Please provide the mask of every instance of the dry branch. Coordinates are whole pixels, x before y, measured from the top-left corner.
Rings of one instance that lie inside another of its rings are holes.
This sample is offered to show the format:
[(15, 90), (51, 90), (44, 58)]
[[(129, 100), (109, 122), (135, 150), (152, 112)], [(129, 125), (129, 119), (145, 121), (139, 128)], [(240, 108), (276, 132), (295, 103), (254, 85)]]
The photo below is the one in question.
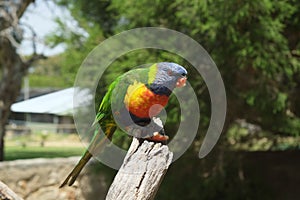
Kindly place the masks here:
[(138, 139), (134, 138), (130, 148), (126, 156), (120, 169), (115, 177), (113, 182), (108, 192), (106, 199), (109, 200), (119, 200), (124, 199), (129, 200), (150, 200), (154, 198), (158, 190), (160, 184), (173, 158), (173, 154), (166, 145), (162, 145), (161, 143), (157, 143), (146, 141), (140, 142)]
[(21, 198), (16, 194), (6, 185), (2, 182), (0, 180), (0, 200), (22, 200), (22, 198)]

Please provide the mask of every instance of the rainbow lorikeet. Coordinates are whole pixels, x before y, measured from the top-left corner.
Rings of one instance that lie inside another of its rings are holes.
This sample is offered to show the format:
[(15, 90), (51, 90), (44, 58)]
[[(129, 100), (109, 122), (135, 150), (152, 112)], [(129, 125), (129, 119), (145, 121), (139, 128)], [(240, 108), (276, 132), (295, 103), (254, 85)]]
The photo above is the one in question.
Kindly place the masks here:
[[(109, 88), (102, 101), (97, 112), (95, 122), (99, 124), (102, 130), (110, 141), (117, 127), (116, 118), (125, 128), (130, 126), (132, 124), (136, 124), (140, 126), (144, 126), (150, 123), (152, 118), (158, 115), (168, 102), (168, 100), (174, 88), (185, 86), (187, 72), (185, 68), (175, 63), (161, 62), (146, 68), (133, 69), (118, 77), (114, 82), (110, 84)], [(65, 180), (60, 187), (62, 187), (67, 184), (70, 186), (74, 183), (77, 177), (94, 152), (101, 146), (101, 140), (99, 138), (100, 132), (96, 131), (88, 149), (86, 151), (78, 163)], [(141, 133), (145, 135), (151, 135), (145, 139), (158, 142), (164, 142), (168, 140), (168, 136), (165, 135), (162, 128), (158, 127), (150, 130), (146, 133)]]

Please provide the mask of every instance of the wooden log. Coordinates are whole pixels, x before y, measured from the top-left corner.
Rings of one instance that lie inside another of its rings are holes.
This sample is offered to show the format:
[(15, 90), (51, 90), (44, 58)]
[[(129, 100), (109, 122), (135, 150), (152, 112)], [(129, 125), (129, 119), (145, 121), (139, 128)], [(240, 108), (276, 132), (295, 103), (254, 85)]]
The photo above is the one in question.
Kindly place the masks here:
[(0, 180), (0, 200), (22, 200), (22, 198), (21, 198), (16, 194), (6, 185), (2, 182)]
[(126, 156), (120, 169), (115, 177), (113, 182), (109, 189), (106, 200), (152, 200), (155, 196), (166, 172), (168, 168), (172, 161), (173, 153), (169, 151), (169, 147), (160, 143), (156, 143), (147, 141), (140, 141), (134, 137), (133, 140)]

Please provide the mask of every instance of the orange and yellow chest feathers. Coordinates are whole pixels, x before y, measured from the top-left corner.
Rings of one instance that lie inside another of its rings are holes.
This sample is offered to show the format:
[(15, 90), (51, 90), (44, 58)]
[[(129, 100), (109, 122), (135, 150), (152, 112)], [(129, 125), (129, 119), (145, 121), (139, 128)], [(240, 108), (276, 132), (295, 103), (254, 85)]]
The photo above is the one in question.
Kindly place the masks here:
[(143, 118), (148, 118), (150, 117), (157, 116), (166, 105), (168, 101), (168, 96), (164, 95), (159, 95), (154, 93), (148, 88), (143, 84), (141, 83), (134, 82), (134, 84), (130, 85), (127, 90), (124, 100), (125, 105), (128, 111), (138, 117)]

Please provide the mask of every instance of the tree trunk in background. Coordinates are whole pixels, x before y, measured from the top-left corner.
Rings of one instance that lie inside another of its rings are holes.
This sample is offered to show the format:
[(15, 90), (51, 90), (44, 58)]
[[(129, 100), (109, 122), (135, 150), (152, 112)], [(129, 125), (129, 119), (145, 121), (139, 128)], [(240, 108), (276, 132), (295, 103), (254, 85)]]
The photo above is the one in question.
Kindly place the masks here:
[[(5, 126), (2, 123), (2, 114), (3, 106), (4, 106), (2, 101), (0, 101), (0, 136), (4, 135), (5, 130)], [(4, 153), (3, 155), (4, 149), (4, 137), (0, 137), (0, 161), (4, 160)]]
[(17, 51), (17, 47), (20, 43), (22, 39), (22, 31), (19, 25), (19, 20), (30, 3), (34, 2), (34, 0), (26, 0), (22, 1), (1, 1), (0, 8), (0, 74), (1, 78), (0, 83), (0, 161), (4, 160), (4, 146), (5, 126), (7, 122), (10, 112), (10, 108), (12, 104), (16, 99), (19, 93), (22, 83), (22, 78), (26, 75), (28, 67), (37, 59), (43, 58), (43, 56), (35, 53), (33, 55), (29, 60), (25, 61), (21, 58)]
[(6, 125), (10, 112), (10, 107), (17, 97), (21, 87), (23, 77), (26, 73), (27, 67), (26, 63), (24, 63), (16, 52), (16, 50), (9, 41), (8, 39), (4, 38), (0, 38), (0, 48), (1, 46), (0, 54), (0, 63), (2, 70), (2, 76), (0, 88), (0, 100), (2, 103), (1, 114), (0, 125), (1, 145), (0, 160), (4, 159), (3, 151), (4, 147), (5, 125)]
[[(1, 137), (0, 142), (0, 161), (3, 161), (4, 159), (4, 137)], [(1, 134), (2, 133), (5, 131), (1, 130)], [(2, 130), (2, 127), (1, 128)]]

